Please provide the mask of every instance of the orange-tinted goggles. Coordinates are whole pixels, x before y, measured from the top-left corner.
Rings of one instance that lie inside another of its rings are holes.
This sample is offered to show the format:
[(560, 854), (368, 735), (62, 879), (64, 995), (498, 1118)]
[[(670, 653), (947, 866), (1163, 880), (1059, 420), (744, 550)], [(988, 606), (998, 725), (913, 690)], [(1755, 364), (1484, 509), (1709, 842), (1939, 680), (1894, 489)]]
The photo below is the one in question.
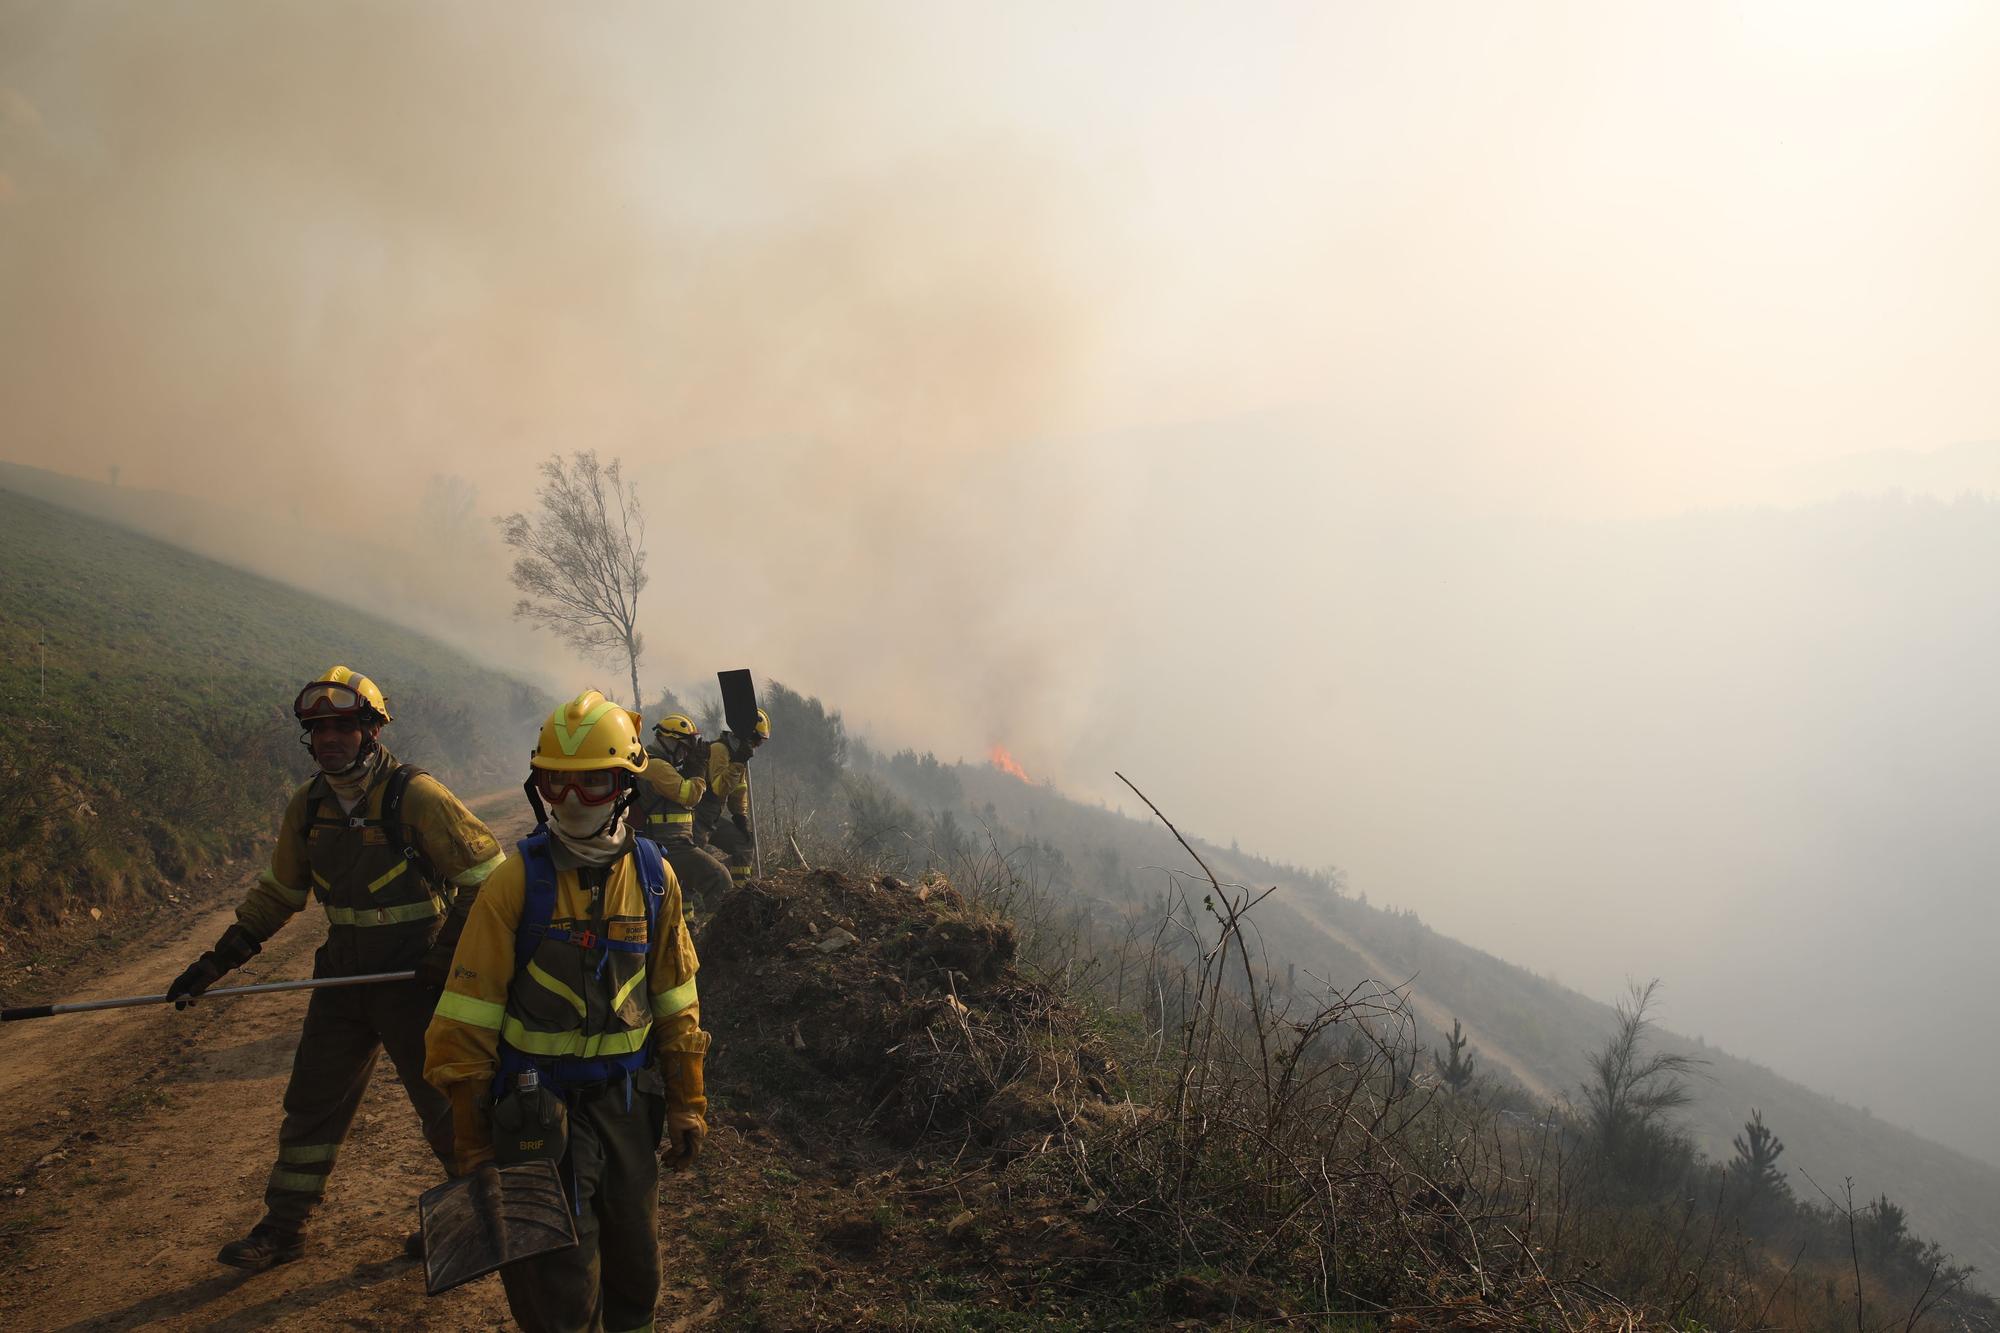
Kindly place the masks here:
[(357, 714), (369, 706), (359, 693), (345, 684), (323, 681), (309, 684), (297, 696), (294, 706), (295, 716), (302, 720), (319, 717), (343, 717)]
[(574, 793), (582, 803), (594, 805), (606, 803), (616, 797), (622, 788), (618, 770), (612, 769), (566, 772), (536, 769), (537, 787), (544, 799), (551, 804), (560, 801), (565, 794)]

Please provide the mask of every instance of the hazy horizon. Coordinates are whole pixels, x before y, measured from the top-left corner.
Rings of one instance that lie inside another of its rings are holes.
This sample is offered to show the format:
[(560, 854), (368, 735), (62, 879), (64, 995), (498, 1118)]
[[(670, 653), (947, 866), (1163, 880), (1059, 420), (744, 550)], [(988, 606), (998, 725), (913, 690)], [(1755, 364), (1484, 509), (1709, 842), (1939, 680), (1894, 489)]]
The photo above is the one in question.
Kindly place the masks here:
[[(587, 670), (508, 620), (504, 559), (486, 519), (527, 503), (541, 458), (580, 447), (625, 458), (649, 508), (652, 588), (646, 691), (742, 663), (829, 699), (887, 743), (976, 757), (997, 741), (1066, 790), (1109, 801), (1118, 766), (1202, 835), (1307, 865), (1340, 864), (1359, 890), (1603, 999), (1629, 976), (1667, 979), (1665, 1021), (1998, 1163), (2000, 1074), (1966, 1058), (2000, 1005), (1977, 951), (1999, 937), (1989, 823), (2000, 715), (1980, 687), (2000, 661), (1992, 505), (2000, 420), (2000, 12), (1969, 6), (1239, 7), (595, 6), (582, 16), (523, 5), (0, 5), (0, 457), (251, 512), (234, 557), (334, 593), (388, 594), (374, 548), (422, 551), (394, 614), (447, 613), (451, 637), (543, 678)], [(473, 520), (447, 530), (432, 521), (453, 487)]]

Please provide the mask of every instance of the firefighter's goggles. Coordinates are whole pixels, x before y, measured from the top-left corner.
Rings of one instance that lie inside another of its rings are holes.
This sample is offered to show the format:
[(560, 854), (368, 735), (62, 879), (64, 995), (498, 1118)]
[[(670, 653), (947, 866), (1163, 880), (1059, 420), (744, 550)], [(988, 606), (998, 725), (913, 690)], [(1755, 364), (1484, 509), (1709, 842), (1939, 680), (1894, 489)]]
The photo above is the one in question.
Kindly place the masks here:
[(336, 682), (315, 682), (305, 687), (295, 699), (294, 714), (302, 721), (318, 718), (337, 718), (356, 717), (372, 708), (360, 694), (350, 686)]
[(569, 772), (537, 769), (535, 773), (537, 787), (544, 799), (553, 805), (567, 794), (574, 794), (583, 804), (596, 805), (606, 803), (615, 798), (623, 788), (619, 771), (611, 769), (590, 770)]

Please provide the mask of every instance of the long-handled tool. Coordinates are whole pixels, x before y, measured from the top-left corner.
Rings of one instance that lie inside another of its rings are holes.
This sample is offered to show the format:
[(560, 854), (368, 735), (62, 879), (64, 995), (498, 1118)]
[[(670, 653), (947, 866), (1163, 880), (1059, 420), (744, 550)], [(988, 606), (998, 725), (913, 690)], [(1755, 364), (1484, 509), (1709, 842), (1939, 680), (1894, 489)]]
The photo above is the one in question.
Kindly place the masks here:
[(758, 833), (758, 815), (759, 807), (754, 795), (749, 769), (745, 766), (745, 786), (746, 798), (749, 808), (753, 861), (753, 877), (762, 880), (761, 859), (762, 840)]
[[(416, 971), (407, 971), (264, 983), (206, 990), (194, 1000), (201, 1000), (256, 994), (412, 980), (416, 977)], [(164, 993), (75, 1003), (22, 1006), (0, 1010), (0, 1022), (50, 1017), (63, 1014), (167, 1003), (170, 999)]]
[[(759, 721), (757, 701), (752, 673), (747, 668), (717, 672), (727, 726), (740, 738), (754, 733)], [(753, 875), (761, 880), (761, 840), (757, 835), (757, 806), (745, 764), (745, 793), (750, 809)]]

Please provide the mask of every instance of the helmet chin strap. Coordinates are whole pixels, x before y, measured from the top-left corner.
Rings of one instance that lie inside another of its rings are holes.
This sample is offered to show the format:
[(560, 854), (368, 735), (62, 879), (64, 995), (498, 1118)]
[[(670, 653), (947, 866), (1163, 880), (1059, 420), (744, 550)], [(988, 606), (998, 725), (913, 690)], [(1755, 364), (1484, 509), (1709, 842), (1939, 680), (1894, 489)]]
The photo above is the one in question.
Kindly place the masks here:
[(636, 792), (628, 780), (620, 795), (613, 801), (610, 812), (604, 822), (597, 827), (589, 836), (595, 838), (604, 836), (606, 832), (622, 819), (635, 798)]
[[(371, 758), (380, 748), (377, 738), (364, 727), (361, 733), (361, 741), (355, 760), (340, 770), (327, 770), (322, 763), (321, 771), (329, 776), (340, 777), (352, 773)], [(312, 754), (317, 764), (319, 755), (313, 751), (311, 731), (309, 727), (302, 730), (298, 742)]]
[(369, 761), (380, 748), (376, 738), (365, 731), (362, 734), (362, 741), (359, 747), (354, 761), (333, 776), (344, 776), (354, 772)]

